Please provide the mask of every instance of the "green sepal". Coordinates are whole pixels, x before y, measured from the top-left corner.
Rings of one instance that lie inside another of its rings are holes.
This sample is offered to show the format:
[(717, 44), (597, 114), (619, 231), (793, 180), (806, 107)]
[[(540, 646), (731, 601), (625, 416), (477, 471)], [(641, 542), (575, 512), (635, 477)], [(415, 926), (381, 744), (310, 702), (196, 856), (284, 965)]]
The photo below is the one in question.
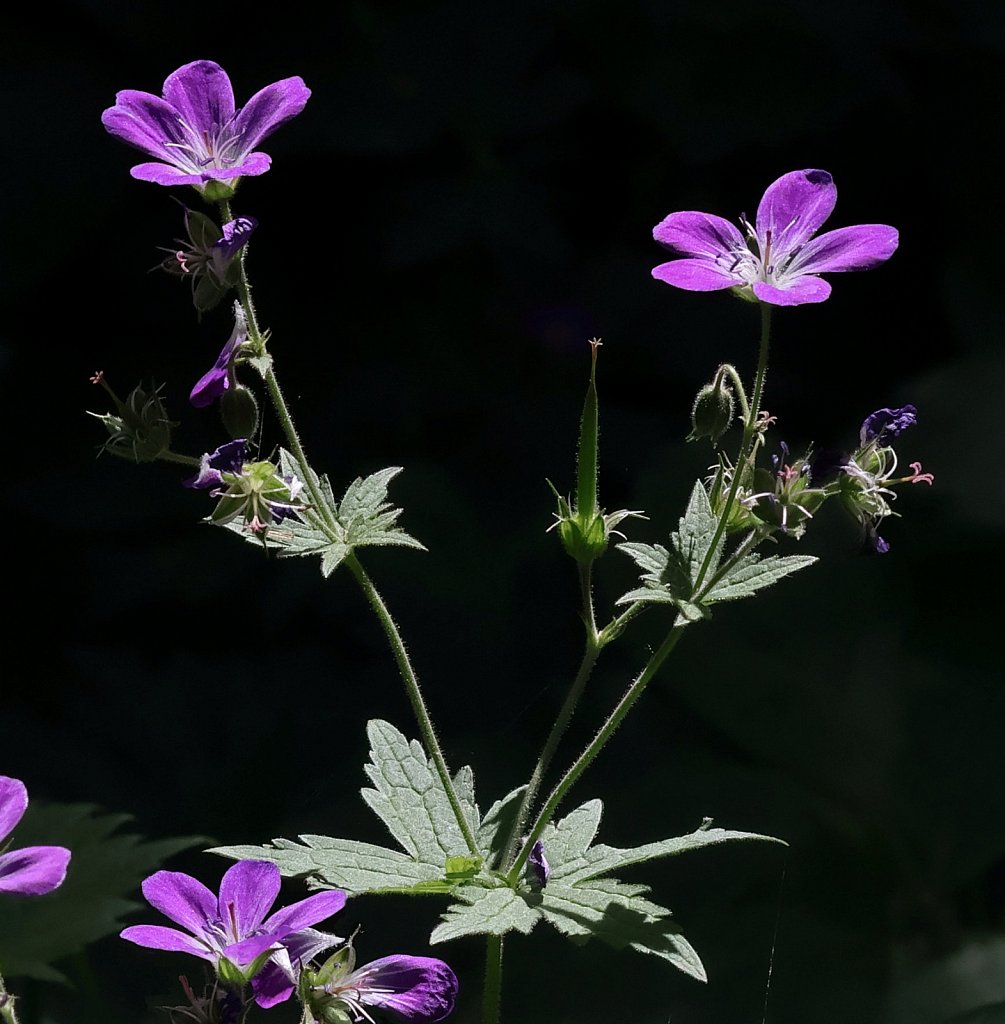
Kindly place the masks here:
[[(224, 956), (220, 956), (216, 966), (218, 976), (221, 982), (228, 986), (242, 991), (249, 980), (243, 969)], [(267, 950), (266, 961), (271, 953)]]
[(211, 203), (218, 203), (228, 201), (233, 198), (236, 193), (236, 186), (231, 186), (219, 180), (211, 180), (200, 186), (194, 186), (206, 202)]

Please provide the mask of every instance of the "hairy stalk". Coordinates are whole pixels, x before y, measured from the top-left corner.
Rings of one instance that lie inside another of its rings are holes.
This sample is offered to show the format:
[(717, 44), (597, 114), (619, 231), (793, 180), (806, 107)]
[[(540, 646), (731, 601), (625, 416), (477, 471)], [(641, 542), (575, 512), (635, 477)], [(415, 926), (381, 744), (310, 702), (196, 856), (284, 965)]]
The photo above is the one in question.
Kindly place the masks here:
[(552, 819), (557, 808), (567, 793), (602, 749), (674, 648), (684, 630), (686, 623), (677, 622), (661, 645), (632, 684), (593, 739), (557, 784), (539, 813), (518, 856), (509, 872), (507, 880), (512, 887), (519, 877), (534, 844), (540, 837), (545, 827)]
[(520, 803), (504, 853), (499, 865), (504, 870), (509, 866), (542, 782), (599, 656), (602, 646), (596, 624), (592, 597), (591, 568), (590, 564), (579, 564), (579, 571), (583, 605), (583, 618), (586, 629), (585, 649), (580, 666), (557, 717), (542, 749)]
[(345, 562), (360, 586), (383, 627), (396, 661), (426, 748), (432, 757), (436, 770), (447, 796), (461, 832), (472, 855), (480, 856), (470, 825), (462, 810), (430, 717), (421, 692), (416, 674), (411, 664), (401, 635), (385, 604), (354, 553), (350, 552), (346, 557)]
[(16, 998), (7, 992), (2, 976), (0, 978), (0, 1020), (5, 1024), (20, 1024), (15, 1009)]
[(750, 456), (756, 431), (755, 426), (759, 413), (767, 365), (770, 338), (771, 306), (763, 301), (760, 305), (761, 313), (761, 332), (758, 361), (753, 392), (745, 424), (741, 443), (728, 494), (714, 535), (695, 581), (694, 592), (699, 592), (724, 533), (736, 496), (746, 460)]
[(486, 962), (483, 995), (483, 1011), (482, 1018), (483, 1024), (498, 1024), (501, 1014), (501, 999), (503, 956), (503, 937), (499, 935), (491, 935), (487, 937), (486, 950)]
[[(470, 825), (463, 812), (419, 686), (418, 679), (397, 626), (378, 592), (354, 553), (350, 551), (345, 561), (383, 627), (402, 678), (426, 749), (430, 754), (461, 832), (472, 855), (480, 856)], [(323, 519), (333, 540), (340, 539), (333, 511), (325, 500), (318, 483), (310, 468), (304, 449), (271, 362), (262, 375), (275, 411), (292, 453), (300, 468), (303, 481), (316, 511)], [(257, 347), (264, 349), (264, 339), (259, 327), (245, 264), (245, 253), (243, 249), (239, 256), (238, 295), (247, 320), (250, 338)], [(229, 202), (221, 202), (220, 207), (221, 215), (227, 220), (233, 219)]]
[(197, 458), (178, 453), (169, 450), (161, 453), (157, 458), (162, 461), (193, 467), (199, 467), (201, 460)]

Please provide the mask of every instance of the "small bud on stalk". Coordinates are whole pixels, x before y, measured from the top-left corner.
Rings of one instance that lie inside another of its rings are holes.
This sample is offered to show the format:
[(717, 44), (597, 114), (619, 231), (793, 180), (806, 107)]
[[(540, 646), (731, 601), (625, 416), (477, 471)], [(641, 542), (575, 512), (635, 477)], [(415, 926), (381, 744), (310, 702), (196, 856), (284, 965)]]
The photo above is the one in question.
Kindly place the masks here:
[(695, 399), (692, 409), (692, 431), (687, 437), (688, 442), (708, 438), (715, 445), (723, 434), (728, 430), (735, 414), (735, 404), (732, 390), (727, 382), (724, 369), (720, 368), (713, 381), (700, 389)]

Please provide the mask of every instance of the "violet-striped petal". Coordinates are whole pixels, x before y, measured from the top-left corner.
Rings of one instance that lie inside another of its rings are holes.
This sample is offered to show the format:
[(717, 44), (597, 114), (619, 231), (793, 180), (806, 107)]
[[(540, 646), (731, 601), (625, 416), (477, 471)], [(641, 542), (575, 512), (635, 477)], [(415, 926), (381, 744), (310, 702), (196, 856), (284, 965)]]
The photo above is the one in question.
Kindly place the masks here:
[(122, 141), (151, 155), (172, 163), (177, 159), (178, 149), (169, 144), (185, 144), (186, 140), (175, 108), (163, 99), (142, 91), (134, 90), (124, 90), (116, 94), (116, 102), (114, 106), (105, 110), (102, 115), (102, 123), (108, 132)]
[(270, 84), (258, 92), (243, 106), (234, 119), (234, 133), (241, 138), (242, 151), (246, 153), (283, 124), (300, 113), (311, 95), (302, 78), (296, 76)]
[(146, 162), (132, 166), (129, 174), (135, 179), (165, 185), (202, 185), (204, 181), (204, 174), (193, 174), (169, 164), (158, 162)]
[(746, 248), (743, 237), (737, 227), (722, 217), (694, 211), (684, 211), (671, 214), (658, 224), (653, 231), (654, 240), (686, 255), (715, 257)]
[(67, 848), (52, 846), (20, 848), (0, 855), (0, 892), (18, 893), (25, 895), (41, 895), (52, 891), (62, 884), (65, 878), (71, 853)]
[(346, 901), (346, 894), (340, 890), (329, 890), (316, 893), (298, 902), (281, 909), (264, 921), (262, 926), (264, 930), (285, 936), (312, 926), (341, 911)]
[(142, 884), (143, 894), (149, 903), (171, 920), (199, 936), (204, 935), (208, 924), (217, 919), (217, 897), (202, 883), (185, 873), (161, 870), (148, 877)]
[(184, 122), (197, 134), (208, 133), (226, 124), (234, 114), (235, 108), (233, 91), (229, 77), (223, 69), (213, 61), (199, 60), (183, 66), (172, 73), (164, 82), (163, 95), (165, 100), (175, 107)]
[(227, 926), (236, 921), (236, 935), (249, 935), (259, 927), (278, 896), (281, 884), (280, 872), (275, 864), (262, 861), (247, 860), (238, 862), (230, 867), (221, 880), (219, 899), (219, 917)]
[(256, 218), (248, 216), (241, 216), (222, 225), (220, 238), (214, 242), (212, 248), (225, 261), (230, 261), (247, 243), (251, 235), (258, 226)]
[(0, 776), (0, 841), (7, 837), (21, 819), (28, 805), (28, 799), (26, 787), (21, 780), (5, 776)]
[(448, 1015), (453, 1009), (458, 989), (457, 977), (445, 962), (433, 958), (393, 955), (372, 962), (353, 974), (360, 989), (361, 1003), (393, 1012), (400, 1018), (413, 1024), (439, 1021)]
[(218, 954), (209, 951), (207, 947), (188, 934), (164, 926), (154, 925), (139, 925), (126, 928), (120, 934), (121, 938), (143, 947), (147, 948), (193, 954), (209, 961), (216, 961)]
[(258, 935), (247, 937), (225, 946), (222, 953), (229, 959), (240, 966), (246, 966), (269, 949), (278, 949), (283, 936), (273, 932), (269, 932)]
[(717, 264), (708, 259), (698, 258), (687, 258), (658, 265), (652, 271), (652, 277), (685, 290), (698, 291), (711, 291), (724, 289), (747, 283), (742, 278), (729, 273), (728, 269)]
[(889, 259), (898, 246), (899, 239), (898, 230), (888, 225), (871, 224), (845, 227), (822, 234), (806, 243), (790, 267), (789, 272), (811, 274), (869, 269)]
[(784, 287), (780, 287), (759, 281), (753, 283), (752, 290), (758, 299), (773, 305), (784, 306), (792, 306), (825, 301), (831, 293), (831, 286), (822, 279), (810, 276), (801, 276)]
[(834, 209), (837, 193), (831, 174), (816, 168), (787, 173), (767, 187), (758, 208), (756, 218), (756, 233), (763, 258), (767, 248), (767, 232), (771, 230), (771, 244), (772, 262), (776, 262), (805, 242), (817, 231)]

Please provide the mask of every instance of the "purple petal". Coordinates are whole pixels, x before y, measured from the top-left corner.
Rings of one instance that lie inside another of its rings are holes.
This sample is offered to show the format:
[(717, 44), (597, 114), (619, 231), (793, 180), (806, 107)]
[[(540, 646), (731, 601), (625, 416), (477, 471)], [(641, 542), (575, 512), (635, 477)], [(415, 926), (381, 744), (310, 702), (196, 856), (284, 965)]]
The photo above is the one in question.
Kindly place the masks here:
[(199, 135), (218, 129), (227, 123), (233, 115), (235, 108), (233, 92), (230, 80), (225, 71), (216, 62), (201, 60), (185, 65), (169, 75), (164, 84), (163, 94), (166, 101), (174, 106), (185, 123)]
[(288, 999), (294, 990), (303, 966), (320, 953), (344, 942), (340, 937), (312, 929), (306, 929), (283, 939), (283, 949), (278, 951), (252, 980), (251, 984), (257, 1004), (266, 1009)]
[(755, 282), (752, 286), (753, 291), (758, 299), (773, 305), (789, 306), (826, 301), (831, 292), (831, 286), (822, 279), (811, 276), (801, 276), (781, 287), (762, 282)]
[(829, 272), (849, 271), (869, 269), (889, 259), (898, 246), (899, 236), (896, 229), (887, 225), (856, 225), (827, 232), (808, 242), (793, 262), (790, 271), (814, 274)]
[(659, 265), (652, 270), (653, 277), (673, 286), (692, 291), (714, 291), (745, 284), (744, 279), (730, 274), (727, 269), (703, 258), (687, 258)]
[(0, 842), (7, 837), (21, 819), (28, 805), (27, 789), (21, 780), (5, 776), (0, 776)]
[(150, 904), (174, 922), (184, 927), (197, 936), (203, 936), (206, 926), (217, 920), (217, 898), (207, 887), (193, 877), (183, 873), (162, 870), (148, 877), (142, 884), (143, 894)]
[(316, 893), (303, 900), (281, 909), (267, 919), (262, 926), (265, 930), (286, 936), (312, 926), (341, 911), (346, 901), (346, 894), (340, 890), (330, 890)]
[(167, 186), (180, 185), (188, 185), (199, 186), (204, 184), (204, 174), (192, 174), (187, 171), (168, 164), (157, 162), (148, 162), (135, 165), (130, 169), (130, 175), (135, 179), (159, 184)]
[(142, 91), (124, 90), (116, 94), (116, 105), (103, 111), (101, 120), (107, 131), (124, 142), (149, 154), (176, 165), (179, 150), (170, 148), (167, 143), (180, 143), (184, 141), (182, 129), (176, 109), (163, 99)]
[(225, 956), (240, 966), (246, 966), (267, 950), (271, 948), (278, 948), (281, 942), (282, 935), (271, 932), (246, 938), (226, 946), (223, 951)]
[(71, 852), (64, 847), (42, 846), (24, 848), (0, 855), (0, 892), (10, 892), (28, 895), (41, 895), (52, 891), (64, 882)]
[(216, 961), (219, 957), (191, 936), (172, 928), (153, 925), (139, 925), (126, 928), (120, 934), (121, 938), (147, 948), (189, 953), (211, 961)]
[(251, 980), (251, 984), (256, 1003), (263, 1008), (269, 1008), (289, 999), (296, 987), (299, 972), (285, 947), (277, 952)]
[(670, 214), (653, 229), (653, 236), (656, 241), (677, 251), (692, 256), (716, 256), (727, 255), (737, 250), (746, 250), (744, 238), (736, 226), (723, 218), (705, 213), (687, 211)]
[(303, 109), (311, 93), (301, 78), (296, 76), (269, 85), (254, 95), (237, 114), (234, 120), (235, 134), (241, 137), (241, 150), (246, 153), (253, 149), (261, 141), (284, 123), (300, 113)]
[(262, 861), (249, 860), (238, 862), (229, 868), (221, 880), (219, 899), (219, 918), (226, 923), (237, 922), (236, 934), (242, 937), (249, 936), (257, 930), (279, 893), (281, 882), (279, 869), (275, 864)]
[(184, 486), (194, 489), (210, 489), (223, 485), (222, 472), (239, 474), (246, 459), (246, 439), (236, 439), (222, 446), (211, 453), (207, 453), (202, 456), (198, 474), (182, 482)]
[(805, 242), (818, 230), (833, 210), (836, 200), (836, 188), (829, 173), (817, 168), (787, 173), (771, 184), (765, 192), (759, 205), (756, 217), (756, 231), (763, 258), (767, 245), (767, 230), (771, 231), (771, 261), (777, 263), (786, 255)]
[(447, 1016), (453, 1009), (458, 989), (457, 978), (449, 966), (438, 959), (400, 955), (394, 955), (371, 962), (350, 976), (360, 992), (360, 1000), (364, 1005), (375, 1006), (392, 1012), (409, 1022), (436, 1022)]

